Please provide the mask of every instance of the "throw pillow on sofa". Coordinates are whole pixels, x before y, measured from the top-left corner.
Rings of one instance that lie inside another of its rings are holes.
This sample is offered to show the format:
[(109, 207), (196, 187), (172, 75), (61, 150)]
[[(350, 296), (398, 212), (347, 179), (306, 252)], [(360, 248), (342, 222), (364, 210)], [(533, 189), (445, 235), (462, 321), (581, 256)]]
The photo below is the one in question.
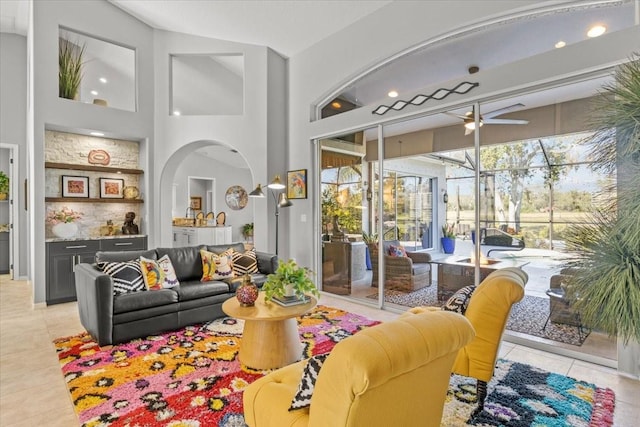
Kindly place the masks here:
[(201, 280), (202, 282), (218, 280), (229, 279), (234, 277), (232, 253), (234, 253), (232, 249), (226, 251), (220, 254), (219, 255), (202, 249), (200, 252), (202, 260), (203, 274)]
[(309, 358), (306, 364), (299, 384), (296, 393), (293, 397), (289, 411), (309, 407), (311, 403), (311, 399), (320, 370), (324, 362), (330, 353), (324, 353)]
[(240, 252), (233, 250), (232, 257), (233, 264), (233, 268), (235, 276), (242, 276), (246, 274), (254, 274), (259, 272), (258, 267), (256, 254), (255, 249), (251, 249), (244, 252)]
[(104, 262), (98, 263), (98, 268), (113, 278), (114, 295), (124, 294), (130, 292), (145, 291), (146, 289), (141, 270), (139, 261), (133, 260), (134, 261), (118, 262)]
[(166, 254), (157, 260), (150, 259), (140, 256), (140, 265), (145, 285), (148, 290), (155, 290), (169, 288), (179, 285), (174, 268), (169, 257)]

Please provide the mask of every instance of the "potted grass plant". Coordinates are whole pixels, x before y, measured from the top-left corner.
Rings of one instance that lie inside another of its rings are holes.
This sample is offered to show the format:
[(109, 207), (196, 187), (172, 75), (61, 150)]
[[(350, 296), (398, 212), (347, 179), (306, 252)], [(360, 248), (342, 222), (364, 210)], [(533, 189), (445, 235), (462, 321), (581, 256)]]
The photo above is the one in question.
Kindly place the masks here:
[(575, 269), (568, 282), (575, 309), (580, 312), (584, 322), (593, 328), (618, 337), (618, 370), (630, 374), (636, 378), (640, 377), (640, 111), (640, 56), (636, 52), (630, 60), (616, 69), (614, 82), (605, 86), (593, 109), (593, 135), (584, 141), (594, 161), (592, 168), (618, 176), (609, 189), (605, 188), (600, 196), (615, 195), (612, 199), (598, 208), (588, 221), (570, 227), (566, 244), (576, 258), (568, 264)]
[(312, 294), (318, 297), (319, 292), (315, 284), (311, 279), (312, 271), (305, 267), (300, 267), (292, 258), (287, 261), (280, 260), (277, 268), (275, 272), (267, 276), (267, 279), (262, 288), (265, 293), (265, 300), (269, 301), (276, 297), (290, 297), (294, 296), (300, 299), (304, 298), (308, 294)]
[(83, 58), (85, 49), (85, 45), (80, 46), (64, 38), (59, 38), (59, 97), (70, 99), (77, 99), (82, 78), (84, 65)]
[(453, 254), (455, 250), (455, 240), (456, 236), (454, 230), (454, 224), (445, 223), (442, 227), (442, 231), (443, 237), (441, 238), (441, 242), (443, 249), (444, 254)]

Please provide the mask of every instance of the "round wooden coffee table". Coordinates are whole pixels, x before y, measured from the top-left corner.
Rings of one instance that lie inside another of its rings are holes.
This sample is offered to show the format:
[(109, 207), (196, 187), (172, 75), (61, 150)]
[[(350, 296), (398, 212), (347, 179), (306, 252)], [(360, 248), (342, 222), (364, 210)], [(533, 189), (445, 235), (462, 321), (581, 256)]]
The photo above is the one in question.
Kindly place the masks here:
[(264, 292), (260, 292), (254, 306), (250, 307), (241, 306), (236, 297), (230, 298), (223, 303), (222, 310), (229, 316), (245, 321), (239, 353), (239, 359), (241, 363), (251, 368), (263, 370), (279, 368), (300, 360), (302, 356), (302, 346), (295, 317), (305, 313), (311, 309), (317, 304), (317, 300), (311, 296), (308, 303), (284, 307), (275, 302), (265, 302)]

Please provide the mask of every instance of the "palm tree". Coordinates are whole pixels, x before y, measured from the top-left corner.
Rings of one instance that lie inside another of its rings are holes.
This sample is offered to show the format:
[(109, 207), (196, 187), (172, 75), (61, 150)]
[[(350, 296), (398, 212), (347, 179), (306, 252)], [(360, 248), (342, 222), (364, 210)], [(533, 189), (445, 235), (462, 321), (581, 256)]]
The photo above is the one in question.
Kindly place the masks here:
[(605, 86), (595, 106), (593, 121), (595, 132), (585, 142), (594, 161), (593, 169), (613, 174), (617, 170), (617, 180), (604, 192), (614, 196), (593, 213), (590, 224), (577, 224), (570, 227), (568, 246), (577, 258), (569, 265), (575, 268), (575, 274), (567, 284), (576, 301), (575, 308), (580, 312), (585, 323), (612, 336), (618, 336), (627, 345), (629, 341), (640, 343), (640, 59), (635, 52), (630, 60), (616, 68), (614, 82)]

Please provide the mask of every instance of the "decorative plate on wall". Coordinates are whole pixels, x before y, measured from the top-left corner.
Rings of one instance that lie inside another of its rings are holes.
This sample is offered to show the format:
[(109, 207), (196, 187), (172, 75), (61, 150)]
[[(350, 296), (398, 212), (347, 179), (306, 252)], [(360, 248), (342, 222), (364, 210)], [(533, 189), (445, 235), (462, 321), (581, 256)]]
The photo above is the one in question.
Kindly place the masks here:
[(244, 208), (247, 204), (248, 200), (248, 196), (245, 190), (242, 186), (235, 185), (228, 188), (225, 195), (225, 199), (226, 203), (231, 209), (236, 210), (240, 210)]

